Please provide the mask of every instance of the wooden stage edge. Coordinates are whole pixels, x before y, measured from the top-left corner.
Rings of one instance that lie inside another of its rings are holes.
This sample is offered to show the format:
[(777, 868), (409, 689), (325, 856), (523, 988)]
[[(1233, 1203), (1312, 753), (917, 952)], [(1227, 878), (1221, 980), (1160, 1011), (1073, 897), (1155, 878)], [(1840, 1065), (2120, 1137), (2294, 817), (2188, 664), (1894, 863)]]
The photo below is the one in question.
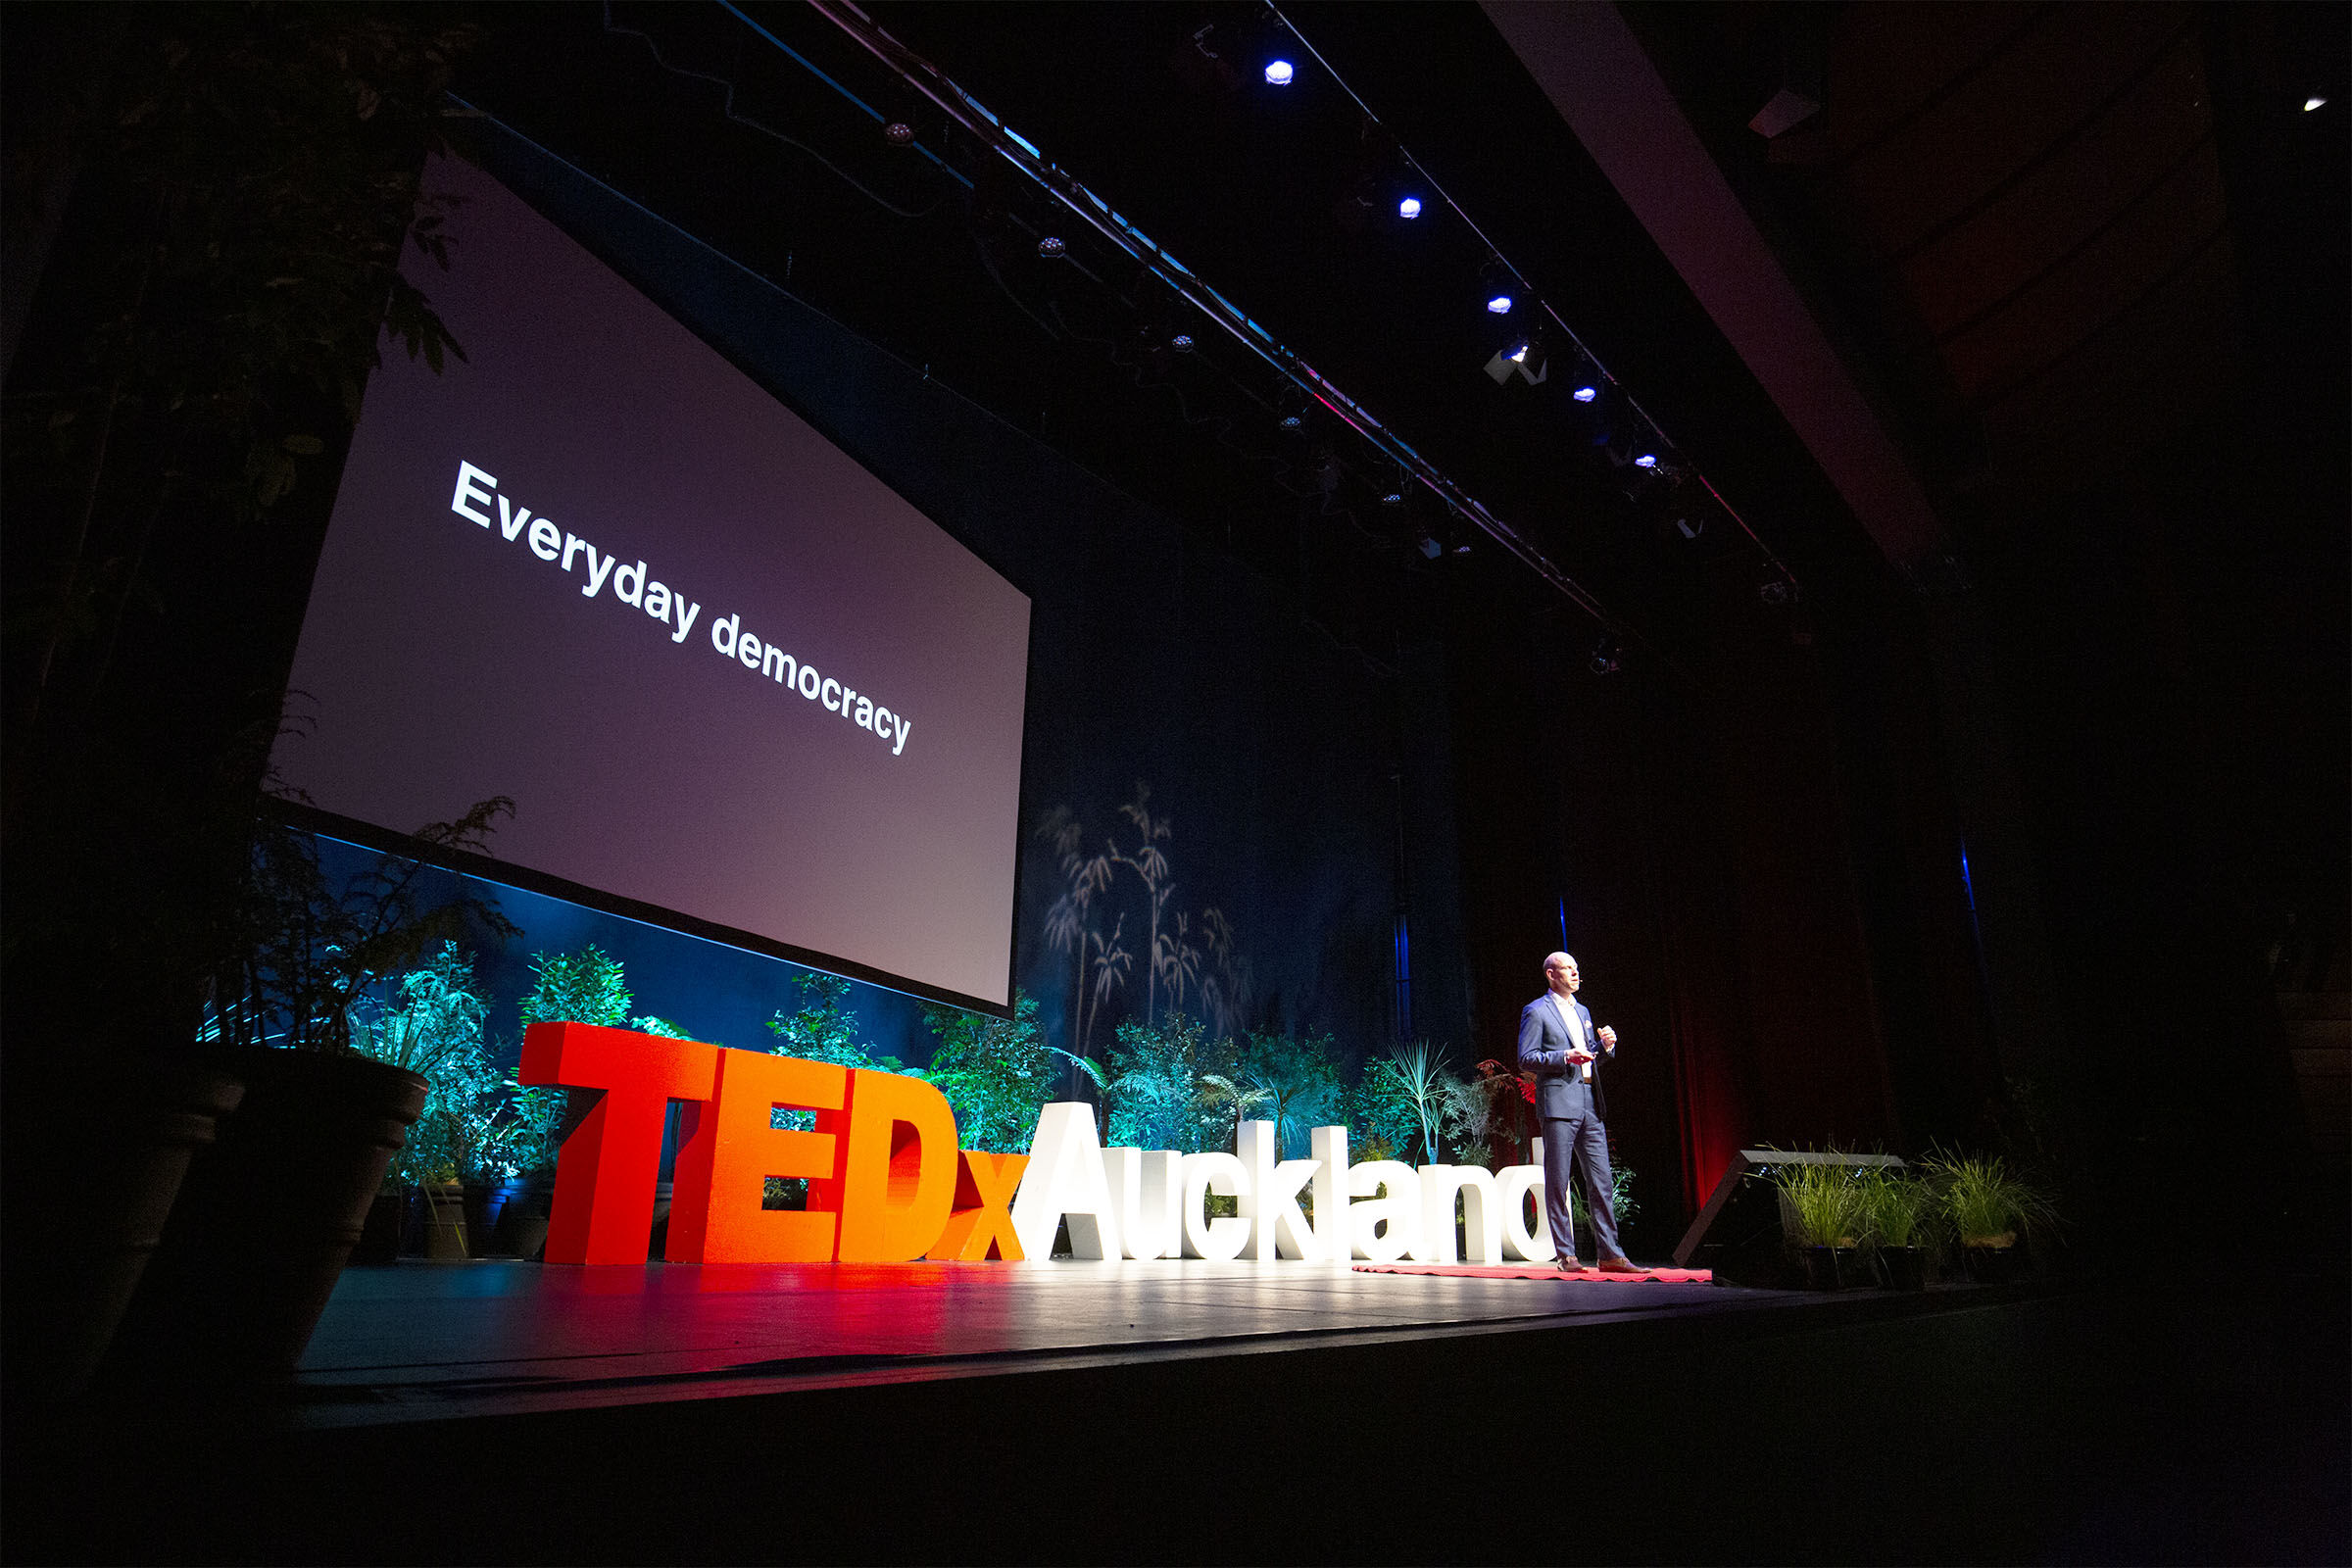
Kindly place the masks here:
[(292, 1419), (311, 1429), (496, 1415), (1281, 1352), (1306, 1348), (1642, 1324), (1699, 1326), (1798, 1313), (1810, 1324), (1982, 1304), (2000, 1294), (1957, 1287), (1905, 1297), (1866, 1291), (1825, 1296), (1717, 1286), (1697, 1280), (1405, 1274), (1295, 1262), (1219, 1262), (712, 1266), (665, 1264), (589, 1269), (486, 1260), (468, 1263), (414, 1263), (347, 1270), (301, 1368)]

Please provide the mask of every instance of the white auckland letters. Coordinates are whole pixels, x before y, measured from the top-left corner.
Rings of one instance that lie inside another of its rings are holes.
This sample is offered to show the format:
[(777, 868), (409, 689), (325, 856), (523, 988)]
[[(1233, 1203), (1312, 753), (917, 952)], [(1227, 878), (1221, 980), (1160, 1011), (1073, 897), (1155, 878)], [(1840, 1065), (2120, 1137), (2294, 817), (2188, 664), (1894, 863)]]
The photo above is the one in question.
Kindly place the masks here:
[[(1069, 1102), (1043, 1106), (1010, 1218), (1028, 1260), (1048, 1264), (1057, 1228), (1066, 1218), (1073, 1254), (1080, 1259), (1165, 1258), (1395, 1262), (1406, 1258), (1448, 1264), (1466, 1250), (1469, 1262), (1548, 1261), (1552, 1254), (1541, 1205), (1542, 1167), (1412, 1166), (1393, 1159), (1348, 1165), (1348, 1129), (1334, 1126), (1311, 1129), (1312, 1159), (1281, 1159), (1273, 1123), (1252, 1120), (1236, 1129), (1236, 1152), (1182, 1153), (1100, 1147), (1092, 1105)], [(1234, 1199), (1236, 1216), (1211, 1218), (1206, 1211), (1210, 1195)], [(1302, 1189), (1312, 1192), (1312, 1222), (1298, 1202)], [(1538, 1200), (1532, 1225), (1524, 1210), (1532, 1192)], [(1457, 1243), (1457, 1200), (1464, 1235)]]
[[(534, 557), (581, 578), (580, 595), (593, 601), (610, 586), (612, 599), (662, 624), (672, 644), (684, 644), (704, 607), (662, 581), (648, 579), (647, 562), (622, 563), (545, 516), (537, 516), (499, 490), (496, 477), (468, 461), (460, 462), (450, 512), (514, 544), (519, 539)], [(711, 647), (723, 658), (844, 719), (887, 746), (893, 758), (905, 754), (913, 721), (833, 675), (823, 673), (776, 644), (740, 625), (740, 614), (731, 613), (709, 622)]]

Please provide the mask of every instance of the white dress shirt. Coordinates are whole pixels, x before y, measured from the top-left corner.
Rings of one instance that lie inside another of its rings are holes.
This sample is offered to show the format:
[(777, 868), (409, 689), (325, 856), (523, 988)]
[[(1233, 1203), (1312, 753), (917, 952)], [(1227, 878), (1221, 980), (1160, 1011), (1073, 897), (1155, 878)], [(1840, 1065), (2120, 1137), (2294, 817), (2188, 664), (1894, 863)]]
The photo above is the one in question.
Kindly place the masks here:
[[(1570, 1049), (1590, 1052), (1593, 1049), (1586, 1036), (1576, 1007), (1572, 1000), (1553, 992), (1550, 998), (1564, 1025), (1570, 1044)], [(1587, 1061), (1580, 1064), (1582, 1081), (1592, 1081), (1592, 1062)]]

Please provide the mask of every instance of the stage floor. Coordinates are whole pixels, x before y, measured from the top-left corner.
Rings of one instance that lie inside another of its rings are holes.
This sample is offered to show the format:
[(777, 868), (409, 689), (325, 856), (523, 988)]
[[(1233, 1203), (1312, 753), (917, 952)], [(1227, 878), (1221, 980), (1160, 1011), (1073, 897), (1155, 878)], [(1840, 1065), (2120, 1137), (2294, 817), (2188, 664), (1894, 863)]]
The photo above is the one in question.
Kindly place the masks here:
[(303, 1421), (332, 1425), (621, 1403), (1212, 1355), (1788, 1307), (1819, 1298), (1695, 1283), (1559, 1278), (1503, 1279), (1377, 1274), (1323, 1264), (1175, 1261), (1099, 1263), (565, 1267), (487, 1260), (347, 1269), (302, 1362)]

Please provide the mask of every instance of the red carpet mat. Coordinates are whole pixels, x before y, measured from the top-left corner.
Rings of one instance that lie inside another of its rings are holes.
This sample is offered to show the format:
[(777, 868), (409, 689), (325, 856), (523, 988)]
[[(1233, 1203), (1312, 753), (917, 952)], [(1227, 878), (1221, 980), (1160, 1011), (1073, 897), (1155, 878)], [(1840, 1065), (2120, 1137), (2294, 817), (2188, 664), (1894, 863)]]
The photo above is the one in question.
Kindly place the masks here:
[(1605, 1274), (1587, 1269), (1568, 1274), (1548, 1264), (1483, 1265), (1399, 1263), (1390, 1264), (1355, 1263), (1355, 1271), (1461, 1277), (1546, 1279), (1560, 1281), (1626, 1283), (1663, 1282), (1668, 1283), (1712, 1283), (1710, 1269), (1647, 1268), (1633, 1274)]

